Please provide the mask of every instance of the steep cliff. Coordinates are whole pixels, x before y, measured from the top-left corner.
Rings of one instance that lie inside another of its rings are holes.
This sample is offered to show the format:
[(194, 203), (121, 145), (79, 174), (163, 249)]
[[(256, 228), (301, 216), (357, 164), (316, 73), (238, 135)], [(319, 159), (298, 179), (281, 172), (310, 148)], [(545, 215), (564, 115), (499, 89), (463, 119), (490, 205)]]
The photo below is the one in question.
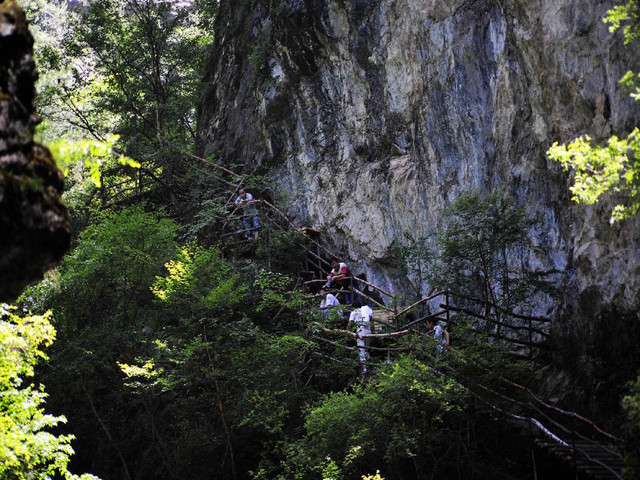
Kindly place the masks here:
[(264, 170), (284, 188), (289, 212), (298, 222), (321, 230), (328, 241), (370, 279), (392, 288), (397, 279), (390, 248), (405, 229), (420, 237), (443, 227), (443, 209), (463, 190), (507, 189), (532, 214), (542, 213), (543, 221), (531, 238), (540, 251), (520, 260), (530, 268), (556, 268), (562, 272), (563, 297), (557, 302), (543, 301), (537, 311), (565, 319), (554, 327), (584, 355), (598, 342), (599, 332), (615, 318), (616, 327), (637, 334), (640, 279), (639, 219), (609, 227), (606, 205), (584, 206), (569, 202), (568, 175), (544, 155), (553, 141), (568, 141), (585, 132), (596, 138), (628, 130), (640, 120), (638, 108), (616, 84), (627, 69), (638, 66), (637, 58), (601, 21), (613, 1), (571, 0), (450, 0), (314, 0), (246, 1), (221, 2), (215, 48), (205, 78), (209, 85), (199, 107), (199, 149), (204, 156), (216, 152), (224, 159), (242, 163), (250, 170)]

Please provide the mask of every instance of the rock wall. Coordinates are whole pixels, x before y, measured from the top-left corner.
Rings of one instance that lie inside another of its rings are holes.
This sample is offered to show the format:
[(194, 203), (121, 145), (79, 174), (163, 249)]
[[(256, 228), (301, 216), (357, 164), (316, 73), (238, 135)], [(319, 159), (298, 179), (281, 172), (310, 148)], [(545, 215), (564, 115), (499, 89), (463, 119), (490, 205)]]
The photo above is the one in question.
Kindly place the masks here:
[(67, 211), (60, 201), (62, 190), (62, 174), (57, 168), (49, 152), (45, 147), (33, 142), (33, 129), (40, 119), (33, 109), (34, 85), (37, 75), (32, 55), (33, 40), (29, 32), (24, 14), (14, 0), (0, 0), (0, 272), (0, 301), (7, 301), (16, 297), (26, 284), (41, 278), (44, 272), (54, 266), (68, 248), (70, 237), (70, 224)]
[(544, 155), (553, 141), (568, 141), (585, 132), (596, 138), (630, 130), (640, 120), (638, 107), (618, 88), (617, 81), (630, 67), (640, 71), (636, 55), (601, 22), (608, 8), (620, 2), (583, 0), (301, 0), (267, 1), (221, 1), (216, 42), (205, 80), (208, 84), (199, 107), (199, 153), (245, 164), (248, 170), (266, 171), (282, 188), (289, 213), (300, 223), (322, 231), (334, 249), (375, 282), (392, 289), (397, 281), (391, 247), (406, 229), (420, 237), (443, 227), (443, 210), (461, 191), (505, 189), (533, 214), (542, 213), (543, 222), (531, 238), (540, 251), (520, 260), (532, 268), (556, 268), (562, 272), (563, 299), (541, 303), (537, 313), (564, 315), (564, 333), (599, 328), (594, 320), (608, 304), (637, 318), (640, 288), (640, 220), (630, 220), (610, 228), (606, 202), (590, 207), (569, 202), (569, 176)]

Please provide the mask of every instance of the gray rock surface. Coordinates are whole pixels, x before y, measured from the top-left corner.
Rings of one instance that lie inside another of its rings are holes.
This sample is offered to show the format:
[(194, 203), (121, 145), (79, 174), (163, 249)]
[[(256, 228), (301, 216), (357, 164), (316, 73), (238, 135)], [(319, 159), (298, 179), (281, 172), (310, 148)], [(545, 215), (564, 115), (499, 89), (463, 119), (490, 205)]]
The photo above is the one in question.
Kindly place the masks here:
[[(375, 283), (393, 290), (398, 284), (391, 248), (405, 229), (417, 236), (428, 235), (443, 227), (443, 210), (461, 191), (505, 189), (533, 214), (542, 214), (543, 222), (531, 237), (541, 252), (519, 259), (531, 268), (561, 270), (564, 296), (558, 301), (543, 300), (535, 313), (564, 316), (566, 323), (557, 328), (575, 332), (607, 304), (638, 316), (640, 285), (640, 221), (636, 219), (610, 227), (608, 221), (611, 202), (604, 201), (592, 207), (570, 202), (569, 175), (544, 154), (553, 141), (566, 142), (585, 132), (596, 138), (629, 131), (640, 120), (638, 108), (618, 86), (617, 81), (630, 67), (640, 71), (636, 55), (623, 45), (620, 34), (610, 34), (602, 19), (613, 1), (571, 0), (446, 0), (286, 0), (270, 10), (263, 2), (222, 2), (218, 21), (228, 27), (217, 39), (205, 79), (210, 84), (199, 107), (199, 147), (201, 155), (216, 153), (225, 160), (243, 163), (250, 170), (264, 170), (281, 185), (289, 214), (299, 223), (323, 231), (332, 247)], [(596, 304), (585, 302), (585, 296), (598, 299)], [(257, 52), (268, 51), (263, 63)]]
[(60, 199), (62, 191), (62, 175), (46, 148), (33, 142), (33, 129), (40, 120), (33, 108), (34, 85), (37, 75), (32, 54), (33, 40), (28, 30), (24, 13), (14, 0), (0, 1), (0, 302), (14, 299), (28, 283), (40, 279), (45, 271), (53, 267), (60, 259), (68, 247), (70, 239), (70, 223), (68, 213)]

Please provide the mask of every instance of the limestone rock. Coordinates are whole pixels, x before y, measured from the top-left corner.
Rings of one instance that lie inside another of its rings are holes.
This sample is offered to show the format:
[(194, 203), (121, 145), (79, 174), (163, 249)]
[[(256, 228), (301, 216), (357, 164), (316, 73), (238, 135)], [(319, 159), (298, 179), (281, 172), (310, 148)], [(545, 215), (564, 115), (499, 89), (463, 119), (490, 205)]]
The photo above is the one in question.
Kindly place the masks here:
[[(602, 19), (614, 0), (501, 1), (490, 0), (438, 2), (433, 0), (284, 1), (276, 11), (258, 3), (254, 10), (233, 10), (234, 2), (221, 2), (219, 21), (230, 28), (218, 37), (205, 79), (212, 86), (200, 103), (198, 133), (200, 154), (207, 155), (215, 151), (223, 157), (269, 173), (287, 195), (288, 212), (297, 222), (324, 232), (358, 273), (391, 290), (397, 286), (392, 247), (406, 229), (418, 236), (428, 235), (443, 227), (443, 210), (461, 191), (505, 189), (532, 215), (540, 214), (543, 222), (531, 237), (538, 251), (520, 260), (532, 269), (557, 269), (563, 273), (560, 300), (542, 299), (535, 313), (568, 317), (584, 312), (582, 292), (595, 287), (602, 305), (613, 302), (627, 312), (640, 308), (640, 222), (637, 218), (610, 228), (605, 202), (592, 207), (571, 203), (567, 175), (544, 154), (553, 141), (565, 142), (587, 132), (597, 137), (627, 132), (640, 121), (639, 108), (616, 84), (627, 69), (640, 70), (632, 51), (623, 46), (620, 34), (610, 34)], [(250, 55), (268, 37), (268, 75), (259, 75)]]

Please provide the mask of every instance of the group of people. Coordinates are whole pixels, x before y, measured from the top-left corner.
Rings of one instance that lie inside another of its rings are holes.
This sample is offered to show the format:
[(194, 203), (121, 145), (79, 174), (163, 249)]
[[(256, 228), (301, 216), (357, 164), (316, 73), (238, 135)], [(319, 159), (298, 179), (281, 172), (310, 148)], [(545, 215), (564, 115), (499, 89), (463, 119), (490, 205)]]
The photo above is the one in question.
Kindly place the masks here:
[[(323, 318), (328, 318), (332, 308), (340, 307), (341, 303), (335, 295), (328, 291), (328, 289), (336, 289), (344, 293), (345, 304), (353, 306), (359, 299), (359, 289), (353, 274), (346, 263), (334, 260), (331, 265), (331, 271), (327, 277), (327, 281), (320, 292), (323, 298), (320, 305)], [(370, 342), (372, 310), (367, 304), (351, 311), (347, 325), (347, 330), (355, 325), (359, 352), (359, 357), (362, 367), (362, 373), (366, 376), (369, 357), (367, 349)], [(247, 240), (257, 240), (260, 223), (256, 206), (253, 196), (240, 186), (233, 208), (243, 208), (242, 220), (244, 227), (243, 233)], [(435, 320), (427, 320), (427, 327), (433, 334), (438, 343), (437, 348), (440, 353), (446, 352), (449, 341), (449, 332)], [(343, 310), (336, 309), (338, 315), (343, 316)]]
[[(331, 310), (335, 309), (339, 316), (343, 316), (343, 310), (339, 308), (341, 304), (337, 297), (325, 289), (330, 288), (338, 288), (345, 291), (345, 304), (352, 304), (354, 292), (357, 296), (357, 289), (353, 274), (345, 263), (333, 260), (332, 269), (327, 278), (327, 282), (320, 291), (322, 298), (320, 306), (323, 318), (328, 318)], [(369, 359), (368, 349), (371, 337), (369, 336), (372, 332), (372, 319), (373, 311), (367, 304), (351, 311), (347, 325), (347, 330), (355, 326), (357, 337), (356, 341), (358, 348), (362, 374), (366, 376)], [(440, 325), (437, 319), (430, 318), (426, 322), (427, 329), (433, 333), (434, 338), (437, 342), (437, 351), (442, 354), (447, 351), (450, 340), (449, 333), (446, 329), (446, 325)]]

